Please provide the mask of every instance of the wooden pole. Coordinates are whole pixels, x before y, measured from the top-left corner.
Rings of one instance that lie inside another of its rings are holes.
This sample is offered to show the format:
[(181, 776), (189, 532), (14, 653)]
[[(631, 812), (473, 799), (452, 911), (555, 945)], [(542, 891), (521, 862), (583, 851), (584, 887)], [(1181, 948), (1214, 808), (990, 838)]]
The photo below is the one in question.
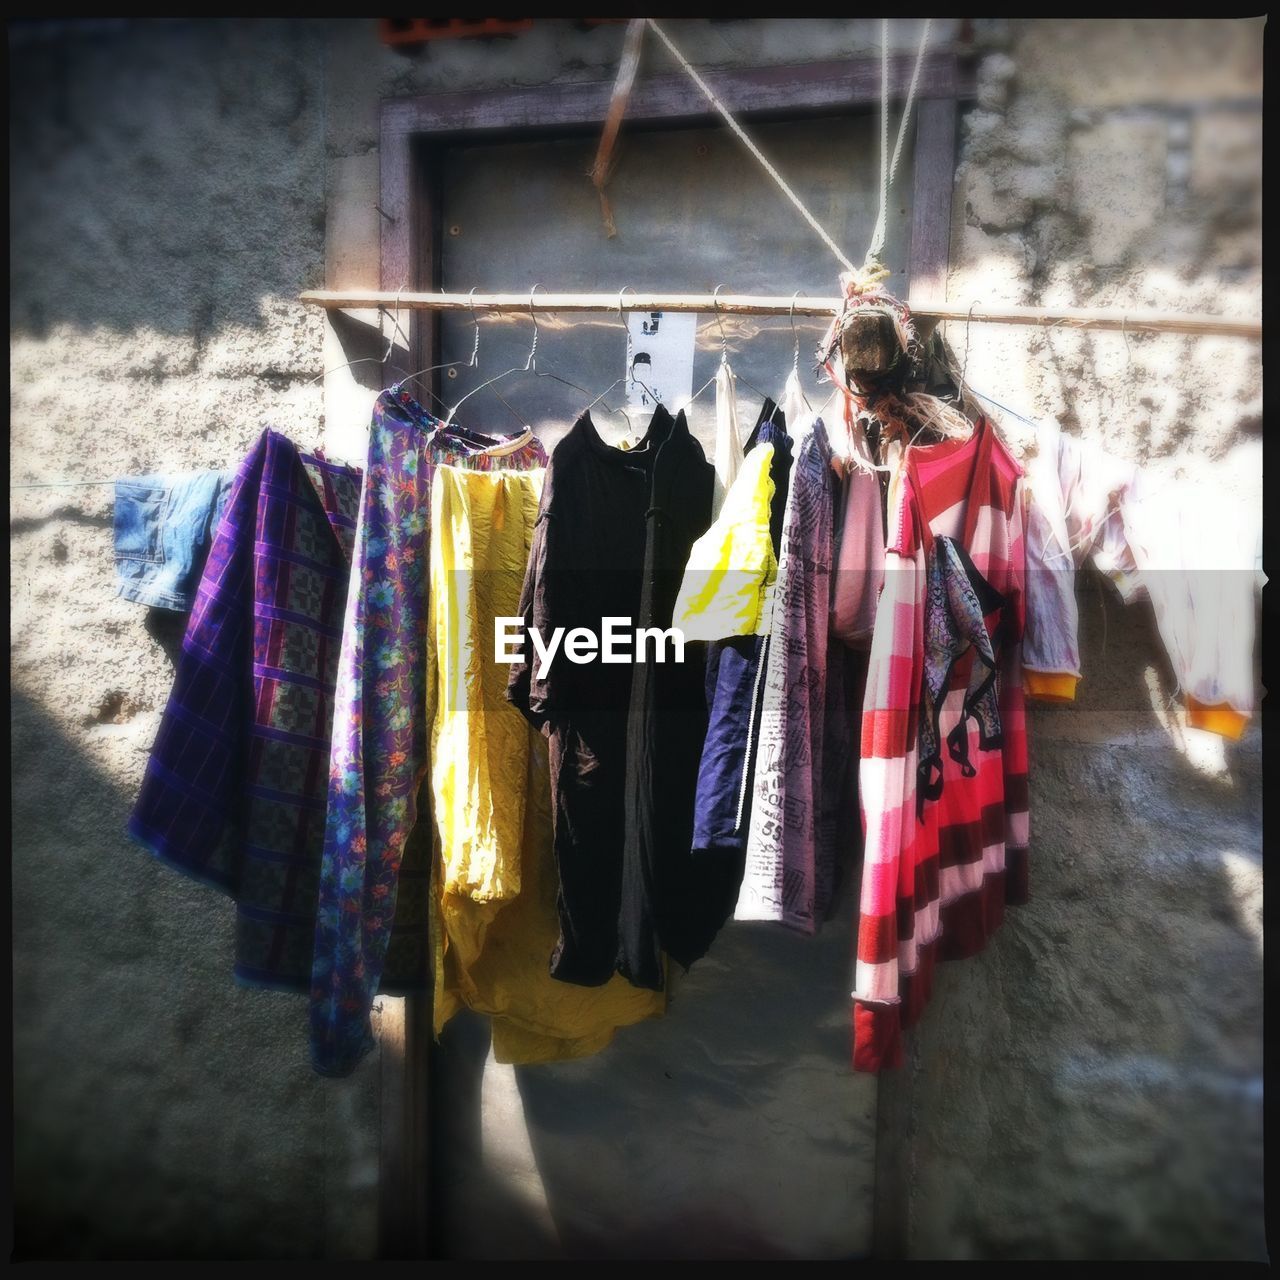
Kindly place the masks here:
[[(557, 312), (607, 313), (653, 311), (789, 316), (830, 317), (840, 305), (840, 299), (757, 295), (637, 293), (615, 294), (561, 293), (499, 293), (487, 294), (313, 290), (301, 294), (303, 304), (330, 309), (405, 309), (517, 313), (527, 314), (531, 307), (538, 314)], [(1262, 319), (1134, 308), (1052, 308), (932, 302), (912, 310), (914, 315), (939, 320), (1148, 333), (1156, 332), (1262, 338)]]

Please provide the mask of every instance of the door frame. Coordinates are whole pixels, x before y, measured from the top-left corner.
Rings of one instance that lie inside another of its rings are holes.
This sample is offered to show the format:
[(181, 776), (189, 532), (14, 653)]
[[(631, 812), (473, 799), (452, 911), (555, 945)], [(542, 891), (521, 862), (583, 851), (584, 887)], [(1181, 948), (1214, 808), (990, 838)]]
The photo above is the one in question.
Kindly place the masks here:
[[(589, 134), (602, 125), (614, 90), (610, 80), (495, 90), (472, 90), (383, 99), (380, 114), (380, 289), (386, 292), (439, 289), (442, 233), (439, 149), (464, 139), (497, 136), (526, 140), (539, 135)], [(429, 1255), (429, 1060), (432, 1042), (430, 996), (408, 996), (398, 1009), (385, 1003), (379, 1031), (382, 1052), (379, 1217), (381, 1258), (426, 1259)], [(917, 305), (945, 298), (954, 182), (958, 102), (974, 96), (972, 72), (953, 52), (935, 52), (924, 57), (918, 86), (910, 248), (908, 263), (909, 301)], [(880, 101), (881, 65), (879, 57), (707, 71), (703, 77), (736, 118), (775, 120), (843, 114)], [(684, 74), (648, 77), (634, 86), (625, 117), (630, 127), (704, 123), (719, 119), (706, 99)], [(422, 369), (439, 363), (439, 313), (415, 309), (409, 312), (409, 367)], [(890, 98), (904, 99), (914, 65), (914, 56), (901, 53), (888, 58)], [(886, 1232), (877, 1206), (877, 1251), (893, 1252), (892, 1231)]]

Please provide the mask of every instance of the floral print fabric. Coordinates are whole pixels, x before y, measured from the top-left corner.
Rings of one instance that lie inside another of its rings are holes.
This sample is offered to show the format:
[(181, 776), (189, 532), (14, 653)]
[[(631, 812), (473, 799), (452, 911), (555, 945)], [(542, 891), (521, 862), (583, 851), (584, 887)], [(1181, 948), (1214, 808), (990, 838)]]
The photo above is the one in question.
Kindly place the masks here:
[(529, 430), (493, 447), (428, 415), (403, 388), (383, 392), (375, 405), (338, 674), (324, 853), (321, 874), (311, 991), (311, 1050), (314, 1069), (328, 1075), (348, 1075), (374, 1046), (369, 1009), (398, 951), (424, 956), (427, 944), (430, 841), (426, 830), (417, 830), (418, 794), (427, 767), (426, 637), (430, 487), (435, 467), (445, 462), (464, 467), (526, 469), (546, 465), (546, 452)]

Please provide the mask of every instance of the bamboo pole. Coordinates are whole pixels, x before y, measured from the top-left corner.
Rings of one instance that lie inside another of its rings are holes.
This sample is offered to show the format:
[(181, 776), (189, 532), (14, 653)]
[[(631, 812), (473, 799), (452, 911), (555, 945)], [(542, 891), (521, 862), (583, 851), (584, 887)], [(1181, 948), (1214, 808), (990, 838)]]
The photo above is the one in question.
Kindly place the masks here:
[[(376, 290), (312, 290), (301, 294), (303, 304), (330, 309), (388, 309), (528, 313), (531, 308), (537, 313), (565, 312), (604, 313), (655, 311), (789, 316), (831, 316), (840, 305), (840, 299), (783, 296), (644, 293), (611, 294), (595, 293), (506, 293), (483, 294), (407, 292)], [(1181, 313), (1139, 308), (1055, 308), (931, 302), (911, 309), (918, 317), (955, 321), (1148, 333), (1157, 332), (1261, 338), (1261, 318), (1219, 316), (1205, 313)]]

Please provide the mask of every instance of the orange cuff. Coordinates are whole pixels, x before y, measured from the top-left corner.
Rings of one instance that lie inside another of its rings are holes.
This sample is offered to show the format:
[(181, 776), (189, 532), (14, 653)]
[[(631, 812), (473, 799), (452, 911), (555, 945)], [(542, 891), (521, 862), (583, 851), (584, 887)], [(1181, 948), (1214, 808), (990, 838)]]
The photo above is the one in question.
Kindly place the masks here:
[(1069, 702), (1074, 701), (1079, 678), (1075, 675), (1023, 670), (1024, 693), (1029, 697), (1054, 702)]
[(1206, 730), (1233, 740), (1239, 740), (1248, 721), (1249, 717), (1240, 714), (1227, 703), (1212, 705), (1206, 705), (1189, 696), (1186, 700), (1189, 724), (1193, 727)]

